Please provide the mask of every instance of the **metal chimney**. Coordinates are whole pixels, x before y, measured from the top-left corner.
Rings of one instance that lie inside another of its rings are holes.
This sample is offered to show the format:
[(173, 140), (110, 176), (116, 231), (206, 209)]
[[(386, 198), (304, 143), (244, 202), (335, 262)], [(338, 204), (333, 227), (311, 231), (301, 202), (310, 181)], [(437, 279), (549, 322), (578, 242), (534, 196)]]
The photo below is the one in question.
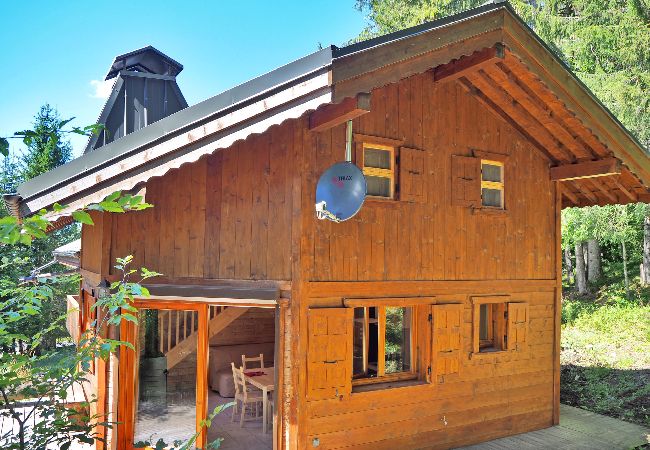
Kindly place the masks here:
[(90, 138), (84, 153), (92, 151), (187, 107), (188, 105), (176, 82), (176, 77), (183, 69), (182, 65), (151, 46), (143, 48), (116, 57), (104, 80), (115, 79), (111, 93), (103, 108), (97, 123), (103, 124), (106, 128), (100, 134)]

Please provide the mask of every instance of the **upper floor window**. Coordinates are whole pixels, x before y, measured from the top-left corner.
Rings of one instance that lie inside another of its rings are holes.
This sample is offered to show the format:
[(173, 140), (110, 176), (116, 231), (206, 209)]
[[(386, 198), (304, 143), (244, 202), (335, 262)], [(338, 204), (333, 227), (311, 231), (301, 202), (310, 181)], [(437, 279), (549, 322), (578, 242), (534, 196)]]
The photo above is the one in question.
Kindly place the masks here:
[(391, 199), (395, 199), (395, 147), (391, 146), (364, 142), (362, 148), (362, 170), (366, 178), (367, 184), (367, 195), (373, 197)]
[(503, 171), (504, 167), (503, 162), (487, 160), (481, 160), (481, 203), (483, 207), (487, 207), (503, 209), (504, 207), (504, 194)]

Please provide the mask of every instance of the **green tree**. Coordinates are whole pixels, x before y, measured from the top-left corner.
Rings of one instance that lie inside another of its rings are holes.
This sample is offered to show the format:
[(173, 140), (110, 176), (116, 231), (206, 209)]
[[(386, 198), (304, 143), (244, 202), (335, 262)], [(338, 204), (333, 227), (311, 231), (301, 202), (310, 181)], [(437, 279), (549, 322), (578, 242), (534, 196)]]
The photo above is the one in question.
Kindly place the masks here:
[(22, 180), (28, 180), (42, 174), (71, 160), (72, 154), (72, 148), (70, 142), (64, 138), (64, 127), (71, 120), (62, 120), (57, 110), (46, 103), (41, 107), (34, 120), (33, 135), (30, 133), (24, 140), (27, 150), (22, 159), (21, 176)]
[[(21, 140), (26, 150), (21, 153), (13, 151), (3, 158), (0, 179), (2, 194), (16, 192), (18, 184), (44, 173), (69, 161), (72, 154), (71, 145), (66, 135), (70, 133), (91, 133), (96, 129), (90, 126), (85, 129), (66, 128), (72, 119), (62, 120), (57, 110), (48, 104), (43, 104), (34, 118), (33, 129), (16, 133), (13, 137)], [(0, 246), (0, 258), (13, 262), (3, 267), (0, 282), (6, 288), (19, 282), (21, 278), (29, 277), (34, 269), (41, 267), (52, 261), (54, 249), (79, 237), (79, 228), (77, 224), (73, 224), (52, 232), (42, 239), (35, 240), (30, 247), (12, 246)], [(65, 293), (75, 289), (76, 280), (70, 278), (61, 278), (58, 283), (52, 284), (53, 295), (51, 300), (42, 306), (39, 313), (21, 322), (21, 333), (32, 337), (44, 329), (50, 330), (41, 340), (38, 351), (54, 348), (58, 339), (66, 336), (63, 327), (52, 328), (48, 326), (65, 312)], [(48, 268), (48, 271), (60, 272), (66, 269), (58, 264)], [(6, 216), (7, 212), (2, 208), (0, 217)]]

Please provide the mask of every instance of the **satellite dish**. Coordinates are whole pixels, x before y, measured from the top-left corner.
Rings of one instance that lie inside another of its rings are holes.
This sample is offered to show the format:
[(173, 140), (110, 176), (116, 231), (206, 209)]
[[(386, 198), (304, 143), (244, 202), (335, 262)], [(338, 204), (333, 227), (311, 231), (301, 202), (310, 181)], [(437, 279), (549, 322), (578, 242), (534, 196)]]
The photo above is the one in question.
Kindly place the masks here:
[(349, 219), (357, 214), (364, 202), (367, 190), (366, 180), (362, 172), (356, 165), (346, 161), (334, 164), (321, 175), (316, 188), (316, 210), (317, 218), (331, 220), (335, 222), (341, 222)]

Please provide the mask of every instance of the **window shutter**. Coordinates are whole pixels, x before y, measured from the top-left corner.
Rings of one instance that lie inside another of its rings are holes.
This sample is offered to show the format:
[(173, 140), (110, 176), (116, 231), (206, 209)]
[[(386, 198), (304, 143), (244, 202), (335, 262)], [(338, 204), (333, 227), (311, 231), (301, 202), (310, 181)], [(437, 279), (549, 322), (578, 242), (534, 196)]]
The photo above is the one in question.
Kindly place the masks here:
[(508, 350), (520, 351), (525, 350), (527, 344), (529, 309), (527, 303), (508, 303), (507, 339), (507, 346)]
[(320, 308), (308, 310), (308, 363), (307, 372), (308, 398), (313, 400), (335, 398), (349, 395), (351, 391), (352, 365), (352, 336), (353, 308)]
[(475, 207), (481, 206), (481, 184), (480, 159), (478, 158), (453, 155), (451, 164), (452, 186), (452, 206)]
[(431, 347), (432, 351), (431, 360), (432, 380), (437, 380), (442, 383), (451, 376), (457, 376), (459, 371), (461, 352), (461, 338), (463, 319), (463, 304), (440, 304), (431, 306), (432, 324), (432, 343)]
[(405, 147), (401, 147), (399, 159), (399, 196), (402, 201), (425, 203), (427, 199), (425, 164), (426, 151)]

